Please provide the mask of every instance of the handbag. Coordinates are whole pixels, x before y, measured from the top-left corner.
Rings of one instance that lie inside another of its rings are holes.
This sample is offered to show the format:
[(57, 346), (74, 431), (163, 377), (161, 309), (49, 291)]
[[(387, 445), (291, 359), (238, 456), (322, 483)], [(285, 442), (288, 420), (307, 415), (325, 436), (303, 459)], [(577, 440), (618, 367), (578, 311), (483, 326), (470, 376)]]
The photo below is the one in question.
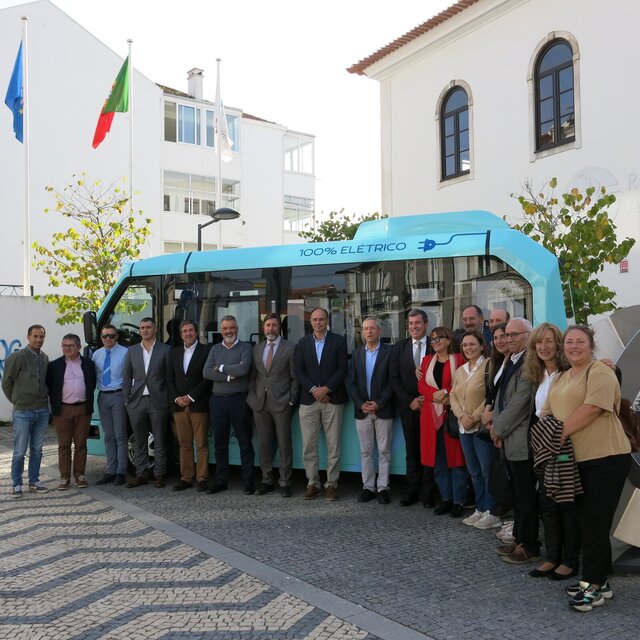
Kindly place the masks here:
[(445, 432), (452, 438), (457, 439), (461, 438), (460, 437), (458, 419), (455, 415), (453, 411), (449, 408), (444, 424)]

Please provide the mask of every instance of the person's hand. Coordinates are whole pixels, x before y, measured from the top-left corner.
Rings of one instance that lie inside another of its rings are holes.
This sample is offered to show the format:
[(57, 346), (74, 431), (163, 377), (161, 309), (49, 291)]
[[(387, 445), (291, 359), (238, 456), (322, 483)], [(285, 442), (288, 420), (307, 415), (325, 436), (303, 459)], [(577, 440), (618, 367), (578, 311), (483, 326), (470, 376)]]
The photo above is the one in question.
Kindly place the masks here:
[(436, 403), (442, 403), (445, 398), (446, 398), (447, 394), (446, 390), (441, 389), (433, 393), (433, 402)]
[(475, 419), (470, 415), (465, 413), (461, 416), (460, 421), (465, 430), (469, 430), (475, 427), (476, 423)]
[(616, 369), (616, 365), (612, 360), (607, 358), (604, 358), (599, 361), (601, 362), (610, 368), (615, 371)]
[(490, 425), (492, 423), (493, 419), (493, 410), (491, 406), (487, 405), (484, 410), (481, 419), (482, 423), (486, 426)]
[(409, 408), (413, 411), (420, 411), (422, 407), (423, 399), (422, 395), (418, 397), (413, 399), (409, 406)]
[(415, 370), (415, 374), (418, 381), (422, 380), (423, 376), (423, 374), (421, 368), (416, 368)]

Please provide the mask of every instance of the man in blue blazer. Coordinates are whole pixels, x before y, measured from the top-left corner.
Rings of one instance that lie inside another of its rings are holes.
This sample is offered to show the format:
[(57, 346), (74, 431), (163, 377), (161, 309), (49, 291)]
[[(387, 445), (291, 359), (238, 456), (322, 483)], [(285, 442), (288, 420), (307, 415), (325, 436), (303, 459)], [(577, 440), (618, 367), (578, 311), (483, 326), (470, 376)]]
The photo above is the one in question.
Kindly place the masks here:
[(364, 488), (358, 498), (358, 502), (368, 502), (376, 497), (376, 481), (373, 457), (373, 448), (377, 443), (378, 459), (377, 499), (380, 504), (389, 504), (389, 475), (394, 408), (394, 399), (393, 392), (389, 384), (389, 368), (391, 348), (380, 341), (381, 328), (377, 318), (369, 317), (362, 322), (362, 333), (366, 344), (353, 351), (347, 382), (348, 390), (354, 404), (356, 428), (359, 440), (361, 453), (361, 471)]
[(344, 407), (347, 397), (345, 382), (347, 371), (347, 348), (345, 338), (328, 330), (328, 312), (322, 308), (315, 308), (311, 314), (311, 322), (313, 333), (300, 339), (297, 345), (294, 356), (294, 370), (301, 387), (299, 416), (303, 448), (303, 460), (308, 483), (303, 499), (308, 500), (315, 498), (321, 491), (322, 486), (319, 477), (318, 440), (321, 430), (324, 430), (327, 446), (327, 481), (325, 485), (327, 500), (334, 501), (338, 499), (337, 487), (339, 475), (340, 444)]

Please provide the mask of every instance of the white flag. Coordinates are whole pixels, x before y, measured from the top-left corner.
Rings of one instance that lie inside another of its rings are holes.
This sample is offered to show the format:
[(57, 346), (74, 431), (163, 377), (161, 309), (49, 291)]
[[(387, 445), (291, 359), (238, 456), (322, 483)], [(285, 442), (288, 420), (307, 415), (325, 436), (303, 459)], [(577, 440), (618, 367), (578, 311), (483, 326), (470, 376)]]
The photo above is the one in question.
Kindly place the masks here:
[(226, 116), (220, 94), (220, 74), (218, 73), (216, 88), (215, 111), (215, 133), (218, 147), (218, 151), (222, 151), (222, 158), (225, 162), (229, 162), (232, 158), (231, 152), (234, 142), (229, 135)]

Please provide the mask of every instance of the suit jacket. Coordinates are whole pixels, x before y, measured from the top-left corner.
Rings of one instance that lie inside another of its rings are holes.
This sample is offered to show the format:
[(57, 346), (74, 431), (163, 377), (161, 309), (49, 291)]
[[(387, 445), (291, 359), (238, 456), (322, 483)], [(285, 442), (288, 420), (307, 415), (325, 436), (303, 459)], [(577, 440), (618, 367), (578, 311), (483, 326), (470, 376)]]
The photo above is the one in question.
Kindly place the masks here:
[(348, 367), (348, 359), (346, 342), (343, 336), (328, 331), (327, 333), (320, 363), (318, 363), (315, 346), (315, 340), (313, 334), (305, 336), (298, 341), (294, 356), (294, 370), (301, 387), (300, 394), (300, 404), (310, 405), (315, 402), (310, 390), (316, 386), (327, 386), (330, 390), (329, 401), (333, 404), (340, 404), (346, 402), (347, 398), (345, 383)]
[(394, 414), (393, 397), (393, 391), (389, 384), (389, 373), (392, 348), (388, 345), (381, 342), (374, 366), (371, 382), (371, 395), (367, 391), (366, 362), (366, 346), (358, 347), (352, 354), (347, 381), (348, 392), (354, 403), (354, 414), (356, 419), (364, 419), (366, 415), (360, 410), (364, 402), (371, 400), (377, 402), (379, 408), (375, 415), (379, 418), (384, 419), (392, 418)]
[(167, 374), (167, 382), (169, 397), (169, 405), (172, 412), (185, 410), (174, 402), (177, 397), (188, 395), (193, 399), (193, 403), (189, 406), (190, 411), (197, 413), (208, 413), (208, 404), (212, 386), (212, 382), (203, 377), (203, 369), (209, 353), (210, 346), (197, 342), (186, 373), (183, 368), (184, 346), (180, 345), (172, 348), (169, 353), (169, 364)]
[[(408, 338), (399, 342), (394, 346), (390, 365), (390, 384), (396, 399), (396, 406), (399, 413), (413, 413), (408, 407), (414, 399), (420, 395), (418, 388), (418, 382), (415, 373), (415, 365), (413, 351), (413, 338)], [(426, 346), (426, 355), (429, 351), (430, 343), (429, 337), (427, 335)]]
[(293, 359), (295, 348), (293, 344), (282, 337), (274, 356), (268, 372), (262, 359), (268, 341), (261, 342), (253, 347), (253, 360), (247, 402), (254, 411), (266, 410), (272, 412), (281, 412), (297, 402), (299, 394), (299, 384), (294, 372)]
[[(49, 390), (49, 396), (51, 405), (51, 409), (54, 416), (60, 415), (62, 408), (62, 397), (65, 369), (66, 371), (66, 360), (64, 355), (52, 361), (48, 364), (46, 378), (46, 384)], [(85, 406), (85, 415), (92, 415), (94, 406), (94, 393), (96, 386), (96, 371), (93, 361), (80, 355), (82, 372), (84, 377), (86, 399)]]
[(123, 401), (130, 408), (135, 408), (140, 401), (145, 385), (148, 387), (152, 403), (157, 410), (168, 409), (167, 373), (169, 362), (170, 347), (156, 339), (147, 372), (145, 372), (142, 348), (142, 343), (131, 346), (125, 359), (123, 375)]

